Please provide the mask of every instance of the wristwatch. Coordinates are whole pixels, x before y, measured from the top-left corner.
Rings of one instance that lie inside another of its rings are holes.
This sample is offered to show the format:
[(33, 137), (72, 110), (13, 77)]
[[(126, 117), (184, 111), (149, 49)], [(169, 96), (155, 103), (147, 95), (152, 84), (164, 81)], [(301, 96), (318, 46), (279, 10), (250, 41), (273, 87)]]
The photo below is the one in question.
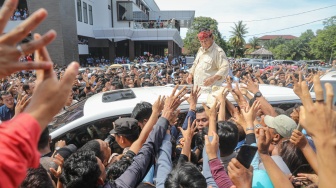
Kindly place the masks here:
[(252, 125), (252, 127), (248, 127), (247, 126), (246, 131), (248, 131), (252, 130), (253, 132), (254, 128)]
[(262, 95), (262, 93), (260, 92), (256, 92), (254, 96), (254, 98), (261, 97)]

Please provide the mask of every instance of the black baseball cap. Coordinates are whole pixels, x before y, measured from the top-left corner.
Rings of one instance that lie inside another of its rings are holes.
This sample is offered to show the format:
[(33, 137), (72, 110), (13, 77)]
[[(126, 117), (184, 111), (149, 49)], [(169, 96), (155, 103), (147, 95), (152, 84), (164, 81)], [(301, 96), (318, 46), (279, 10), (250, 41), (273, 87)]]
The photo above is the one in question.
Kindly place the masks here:
[(119, 118), (121, 119), (117, 119), (114, 123), (114, 129), (110, 131), (110, 134), (127, 135), (139, 135), (139, 129), (138, 122), (136, 119), (132, 118)]

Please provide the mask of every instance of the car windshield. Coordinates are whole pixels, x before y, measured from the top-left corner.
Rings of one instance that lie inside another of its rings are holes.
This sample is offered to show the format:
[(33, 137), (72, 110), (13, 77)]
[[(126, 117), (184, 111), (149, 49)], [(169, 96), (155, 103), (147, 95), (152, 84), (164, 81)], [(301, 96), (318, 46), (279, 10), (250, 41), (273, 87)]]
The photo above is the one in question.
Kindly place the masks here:
[(53, 121), (49, 124), (49, 131), (52, 132), (66, 124), (67, 124), (83, 116), (84, 115), (83, 111), (84, 105), (87, 99), (85, 99), (71, 106), (67, 109), (65, 113), (62, 114), (55, 117), (54, 117)]

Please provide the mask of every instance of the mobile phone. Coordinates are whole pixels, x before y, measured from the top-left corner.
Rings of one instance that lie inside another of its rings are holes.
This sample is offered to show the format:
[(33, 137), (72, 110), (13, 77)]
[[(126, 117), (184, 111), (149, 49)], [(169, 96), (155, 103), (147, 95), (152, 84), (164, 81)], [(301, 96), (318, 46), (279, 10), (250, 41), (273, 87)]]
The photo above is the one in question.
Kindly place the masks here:
[(252, 161), (258, 148), (256, 146), (244, 145), (240, 147), (240, 150), (236, 158), (244, 167), (248, 169), (249, 168)]
[(298, 131), (302, 132), (303, 128), (300, 124), (298, 124), (297, 129)]

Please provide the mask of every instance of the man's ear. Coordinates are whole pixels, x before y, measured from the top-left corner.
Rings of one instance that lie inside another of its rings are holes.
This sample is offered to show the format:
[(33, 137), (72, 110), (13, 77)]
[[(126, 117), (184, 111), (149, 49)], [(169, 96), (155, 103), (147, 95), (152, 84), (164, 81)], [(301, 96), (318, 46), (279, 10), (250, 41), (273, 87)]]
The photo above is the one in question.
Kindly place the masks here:
[(281, 138), (280, 134), (275, 134), (273, 138), (273, 140), (276, 144), (277, 143), (281, 140)]

